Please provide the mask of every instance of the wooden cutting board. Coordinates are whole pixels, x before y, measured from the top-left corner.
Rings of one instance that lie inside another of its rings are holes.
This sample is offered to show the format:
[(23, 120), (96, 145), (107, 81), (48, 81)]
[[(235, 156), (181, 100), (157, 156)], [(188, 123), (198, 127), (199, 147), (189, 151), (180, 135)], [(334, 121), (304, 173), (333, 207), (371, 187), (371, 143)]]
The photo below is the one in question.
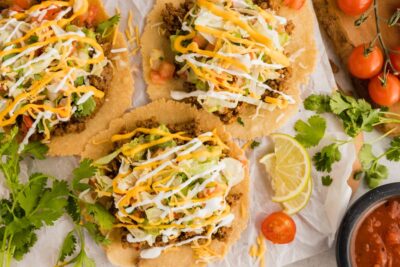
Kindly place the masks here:
[[(354, 17), (346, 15), (337, 7), (336, 0), (313, 0), (314, 5), (319, 22), (321, 26), (326, 32), (332, 43), (336, 52), (345, 65), (349, 56), (354, 47), (361, 44), (370, 42), (375, 38), (376, 34), (375, 15), (371, 12), (368, 19), (359, 27), (354, 26), (354, 21), (359, 17)], [(390, 48), (400, 44), (400, 27), (395, 27), (389, 28), (382, 19), (381, 24), (382, 35), (385, 41), (386, 46)], [(379, 10), (379, 14), (381, 18), (389, 19), (398, 6), (400, 9), (400, 0), (378, 0)], [(358, 96), (366, 99), (372, 103), (369, 97), (367, 88), (368, 86), (368, 80), (360, 80), (356, 78), (352, 78), (353, 85)], [(385, 132), (394, 128), (399, 128), (392, 134), (400, 137), (400, 126), (397, 124), (387, 124), (380, 128)], [(400, 102), (389, 109), (391, 111), (400, 114)]]

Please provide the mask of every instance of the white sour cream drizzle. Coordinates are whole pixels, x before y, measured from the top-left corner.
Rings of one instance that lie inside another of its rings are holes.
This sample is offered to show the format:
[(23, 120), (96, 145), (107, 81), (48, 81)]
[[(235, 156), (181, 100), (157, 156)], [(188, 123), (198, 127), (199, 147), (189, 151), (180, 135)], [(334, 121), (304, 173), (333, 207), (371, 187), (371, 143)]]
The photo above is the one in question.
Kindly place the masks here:
[[(221, 55), (233, 59), (238, 59), (249, 69), (246, 71), (233, 67), (228, 64), (222, 64), (218, 58), (210, 58), (204, 55), (189, 52), (175, 57), (176, 61), (184, 64), (182, 71), (188, 68), (187, 62), (201, 69), (205, 69), (214, 71), (219, 74), (228, 74), (243, 80), (246, 85), (244, 88), (250, 93), (254, 93), (255, 97), (246, 96), (241, 93), (233, 93), (222, 90), (214, 90), (216, 86), (213, 81), (198, 77), (199, 79), (208, 84), (208, 90), (198, 90), (189, 93), (178, 91), (171, 91), (171, 97), (176, 100), (180, 100), (191, 97), (197, 97), (199, 103), (211, 111), (216, 107), (236, 108), (239, 102), (244, 102), (255, 106), (259, 109), (273, 110), (279, 105), (275, 104), (268, 104), (260, 97), (267, 91), (275, 93), (290, 104), (296, 103), (294, 98), (286, 93), (273, 89), (264, 82), (269, 79), (276, 79), (280, 75), (276, 71), (285, 68), (280, 64), (265, 60), (262, 54), (255, 59), (250, 59), (248, 51), (244, 51), (230, 52), (230, 45), (222, 45), (220, 49), (216, 51), (216, 55)], [(259, 33), (271, 40), (274, 47), (275, 51), (283, 51), (283, 45), (277, 27), (284, 27), (287, 23), (287, 19), (276, 15), (272, 12), (267, 10), (276, 20), (275, 24), (268, 23), (258, 10), (251, 4), (244, 0), (233, 0), (231, 8), (241, 20), (251, 24), (251, 27)], [(193, 27), (198, 25), (209, 28), (234, 33), (240, 32), (241, 38), (245, 38), (250, 35), (246, 30), (223, 18), (216, 15), (206, 8), (202, 7), (198, 7), (191, 10), (188, 14), (188, 18), (183, 22), (182, 29), (184, 31), (193, 32)], [(201, 32), (200, 34), (210, 43), (216, 45), (216, 37), (210, 34)], [(213, 1), (213, 3), (220, 6), (224, 6), (223, 1)], [(189, 26), (187, 22), (194, 19), (194, 26)], [(264, 44), (257, 42), (257, 45), (265, 48)]]
[[(148, 152), (146, 160), (136, 161), (129, 156), (120, 154), (121, 162), (118, 176), (125, 175), (117, 184), (118, 189), (129, 191), (144, 185), (150, 181), (153, 188), (160, 189), (156, 194), (145, 191), (139, 193), (140, 197), (126, 206), (121, 207), (121, 201), (129, 200), (129, 194), (121, 196), (114, 193), (115, 207), (119, 210), (117, 214), (121, 218), (129, 219), (129, 215), (135, 212), (138, 208), (144, 210), (149, 221), (167, 221), (166, 225), (173, 224), (169, 227), (160, 229), (157, 235), (147, 233), (139, 227), (132, 230), (127, 236), (127, 241), (131, 243), (147, 242), (151, 248), (142, 250), (140, 254), (142, 258), (157, 258), (164, 250), (174, 246), (181, 246), (197, 240), (209, 240), (222, 227), (231, 225), (235, 217), (230, 211), (230, 207), (225, 198), (233, 187), (243, 180), (245, 171), (242, 163), (234, 158), (226, 157), (220, 160), (220, 155), (215, 158), (204, 157), (200, 160), (191, 157), (178, 161), (179, 157), (191, 155), (191, 153), (200, 153), (214, 148), (206, 146), (203, 141), (214, 135), (210, 132), (206, 132), (182, 145), (167, 148), (156, 156), (152, 157)], [(182, 241), (168, 244), (170, 238), (176, 238), (181, 234), (187, 232), (197, 233), (195, 235)], [(204, 194), (205, 190), (217, 190), (222, 186), (223, 194), (216, 194), (204, 195), (202, 200), (198, 200), (200, 194)], [(171, 204), (172, 197), (181, 196), (186, 189), (184, 204)], [(160, 236), (162, 241), (167, 244), (161, 247), (153, 247), (156, 236)], [(165, 181), (166, 175), (161, 173), (167, 169), (173, 171), (172, 176)], [(152, 163), (160, 163), (155, 169), (141, 167)], [(186, 179), (182, 180), (181, 173), (186, 174)], [(175, 214), (180, 214), (178, 218), (174, 218)], [(135, 171), (134, 167), (142, 169)], [(157, 229), (158, 222), (153, 227)]]
[[(13, 13), (4, 18), (0, 13), (0, 51), (3, 52), (18, 48), (30, 47), (19, 52), (13, 54), (7, 58), (0, 58), (0, 72), (5, 79), (0, 78), (0, 86), (7, 91), (7, 97), (12, 100), (17, 97), (36, 82), (40, 82), (46, 75), (57, 74), (47, 83), (42, 85), (33, 98), (43, 95), (47, 95), (48, 99), (44, 99), (44, 105), (55, 109), (60, 103), (65, 105), (67, 98), (64, 94), (75, 87), (74, 83), (77, 78), (81, 78), (83, 82), (82, 86), (90, 86), (88, 75), (100, 76), (109, 59), (93, 61), (91, 71), (87, 70), (86, 60), (91, 59), (95, 60), (104, 52), (83, 42), (82, 46), (87, 50), (77, 49), (77, 43), (82, 43), (81, 39), (87, 35), (78, 27), (74, 27), (73, 31), (67, 31), (64, 24), (58, 24), (60, 20), (66, 19), (66, 15), (71, 13), (73, 6), (59, 7), (56, 3), (44, 9), (38, 9), (27, 15), (28, 23), (13, 17)], [(24, 140), (23, 145), (38, 130), (37, 126), (41, 120), (46, 119), (49, 125), (54, 126), (61, 122), (67, 122), (77, 110), (77, 106), (84, 103), (94, 95), (94, 90), (76, 93), (79, 99), (72, 103), (70, 116), (62, 116), (47, 109), (39, 109), (32, 111), (36, 118)], [(29, 32), (50, 22), (46, 19), (47, 11), (55, 9), (58, 11), (50, 26), (43, 28), (30, 37), (15, 44), (9, 43), (24, 36)], [(14, 102), (8, 112), (3, 115), (2, 122), (15, 114), (18, 109), (30, 103), (32, 96), (24, 96)], [(67, 35), (68, 38), (59, 39), (50, 43), (42, 43), (53, 37), (62, 37)], [(65, 63), (72, 59), (78, 62), (78, 66), (71, 66)], [(0, 107), (0, 115), (10, 104), (5, 102)], [(83, 5), (86, 1), (76, 1)], [(94, 56), (89, 56), (90, 50)], [(32, 36), (37, 39), (32, 41)], [(84, 52), (86, 56), (82, 58)]]

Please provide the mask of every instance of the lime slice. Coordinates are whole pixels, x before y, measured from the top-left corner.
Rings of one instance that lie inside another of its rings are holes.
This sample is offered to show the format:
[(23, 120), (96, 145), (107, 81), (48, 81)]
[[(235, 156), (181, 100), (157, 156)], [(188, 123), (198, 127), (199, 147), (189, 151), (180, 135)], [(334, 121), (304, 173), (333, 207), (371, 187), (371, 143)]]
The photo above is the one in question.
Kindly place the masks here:
[(267, 154), (262, 158), (260, 159), (260, 163), (264, 164), (267, 172), (268, 173), (273, 177), (275, 172), (276, 162), (276, 157), (274, 153), (269, 153), (271, 154)]
[(308, 154), (306, 150), (299, 142), (289, 135), (283, 134), (273, 134), (271, 136), (275, 144), (275, 151), (274, 156), (270, 155), (265, 156), (260, 160), (266, 167), (272, 177), (272, 187), (276, 195), (271, 199), (276, 202), (284, 202), (292, 199), (296, 197), (306, 190), (307, 183), (310, 178), (311, 166), (311, 162)]
[(313, 183), (311, 178), (310, 180), (309, 178), (306, 188), (307, 189), (299, 194), (299, 195), (292, 199), (288, 201), (281, 203), (283, 206), (284, 210), (288, 215), (292, 215), (299, 212), (300, 211), (304, 208), (305, 208), (309, 201), (312, 194)]

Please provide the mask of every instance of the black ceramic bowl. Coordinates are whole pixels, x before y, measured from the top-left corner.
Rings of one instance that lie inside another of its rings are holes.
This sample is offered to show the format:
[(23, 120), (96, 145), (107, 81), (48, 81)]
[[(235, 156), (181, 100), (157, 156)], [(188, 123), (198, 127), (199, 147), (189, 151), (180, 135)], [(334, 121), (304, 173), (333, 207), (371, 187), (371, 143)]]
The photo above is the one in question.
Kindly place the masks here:
[(365, 215), (388, 199), (396, 197), (400, 197), (400, 183), (392, 183), (390, 184), (382, 185), (368, 192), (359, 198), (347, 211), (342, 221), (337, 234), (336, 249), (336, 255), (337, 265), (340, 267), (352, 267), (351, 251), (352, 239), (358, 225), (364, 217)]

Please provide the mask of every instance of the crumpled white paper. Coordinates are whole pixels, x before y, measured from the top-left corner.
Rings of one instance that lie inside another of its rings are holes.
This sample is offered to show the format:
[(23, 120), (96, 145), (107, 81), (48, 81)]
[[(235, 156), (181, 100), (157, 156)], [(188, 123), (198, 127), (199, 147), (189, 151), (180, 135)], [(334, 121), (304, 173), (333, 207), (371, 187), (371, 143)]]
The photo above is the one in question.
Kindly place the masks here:
[[(323, 187), (320, 180), (323, 174), (312, 171), (314, 182), (314, 189), (311, 200), (306, 208), (294, 217), (297, 227), (297, 234), (294, 242), (287, 245), (273, 245), (267, 241), (267, 250), (265, 254), (266, 265), (277, 267), (286, 265), (317, 254), (328, 249), (332, 245), (339, 222), (347, 207), (351, 194), (351, 190), (347, 183), (355, 156), (355, 150), (352, 144), (341, 146), (343, 160), (333, 166), (332, 176), (334, 181), (330, 187)], [(247, 154), (250, 160), (251, 188), (251, 198), (250, 217), (247, 230), (243, 232), (240, 241), (233, 246), (229, 254), (223, 261), (213, 264), (213, 266), (258, 266), (258, 262), (249, 256), (248, 252), (251, 245), (255, 244), (256, 238), (260, 232), (260, 225), (262, 221), (268, 214), (280, 209), (279, 205), (272, 202), (271, 197), (272, 192), (268, 177), (262, 165), (257, 162), (264, 155), (272, 151), (272, 145), (267, 137), (259, 140), (261, 145)], [(34, 266), (46, 267), (54, 266), (61, 244), (66, 234), (72, 227), (70, 220), (65, 216), (56, 222), (54, 226), (45, 228), (38, 232), (39, 239), (34, 248), (25, 257), (21, 262), (14, 262), (13, 266), (27, 267)], [(317, 24), (315, 18), (309, 18), (315, 21), (315, 37), (319, 53), (317, 66), (315, 71), (311, 76), (309, 84), (302, 87), (303, 99), (311, 93), (324, 93), (329, 94), (336, 86)], [(78, 164), (78, 159), (71, 157), (53, 158), (42, 161), (27, 161), (23, 163), (22, 173), (40, 171), (53, 175), (61, 179), (70, 179), (72, 170)], [(129, 10), (133, 11), (135, 21), (141, 30), (145, 21), (145, 17), (154, 2), (150, 0), (105, 0), (105, 5), (110, 14), (115, 14), (115, 7), (119, 6), (122, 13), (121, 28), (126, 27), (126, 20)], [(136, 56), (133, 60), (136, 67), (135, 78), (135, 89), (133, 107), (141, 106), (148, 102), (140, 69), (141, 56)], [(335, 139), (342, 139), (346, 138), (339, 123), (327, 114), (328, 126), (326, 137), (321, 143), (319, 147), (310, 150), (311, 156), (324, 145), (331, 143)], [(97, 266), (112, 266), (107, 260), (102, 250), (88, 238), (87, 247), (89, 255), (95, 259)], [(307, 120), (313, 113), (306, 111), (302, 107), (298, 114), (280, 131), (294, 135), (293, 126), (298, 119)], [(0, 194), (4, 196), (7, 192), (1, 184)]]

